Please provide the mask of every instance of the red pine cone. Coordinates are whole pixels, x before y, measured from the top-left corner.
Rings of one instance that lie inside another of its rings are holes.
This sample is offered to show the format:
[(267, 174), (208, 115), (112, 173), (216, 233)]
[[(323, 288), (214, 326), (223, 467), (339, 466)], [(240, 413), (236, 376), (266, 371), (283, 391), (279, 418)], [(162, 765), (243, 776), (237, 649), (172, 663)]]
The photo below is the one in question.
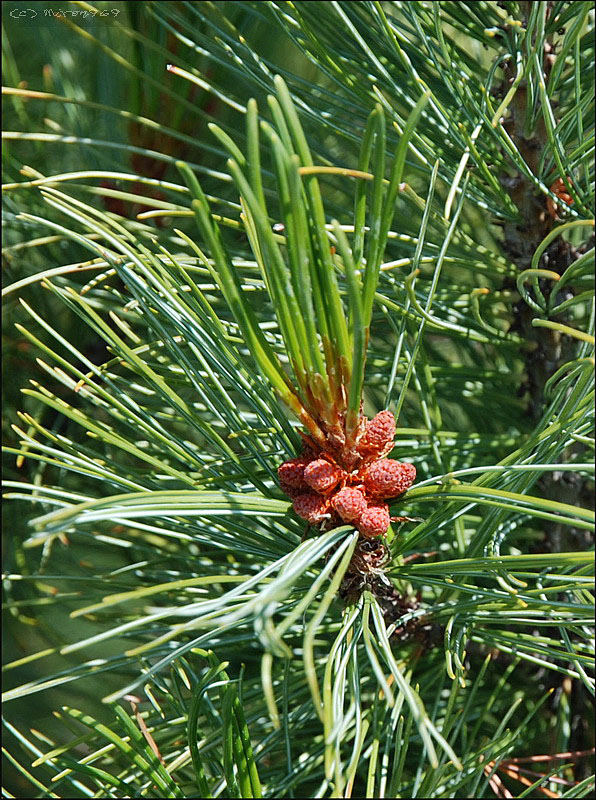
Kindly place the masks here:
[(293, 507), (296, 514), (307, 521), (312, 525), (320, 524), (327, 515), (327, 500), (320, 495), (310, 492), (298, 495), (294, 500)]
[(395, 497), (403, 493), (415, 482), (416, 470), (413, 464), (403, 463), (390, 459), (380, 459), (373, 462), (365, 469), (363, 477), (365, 485), (370, 494), (379, 498), (390, 498)]
[(393, 442), (395, 436), (396, 426), (394, 415), (388, 410), (383, 410), (376, 415), (373, 419), (367, 422), (364, 434), (358, 444), (358, 451), (363, 452), (381, 453), (387, 451)]
[(321, 493), (325, 493), (333, 489), (339, 482), (345, 473), (337, 466), (324, 459), (316, 459), (308, 464), (304, 470), (304, 481), (315, 491)]
[(307, 461), (302, 457), (289, 460), (281, 464), (278, 468), (278, 474), (280, 481), (281, 488), (285, 491), (284, 485), (294, 489), (307, 489), (307, 485), (304, 480), (304, 472)]
[(339, 490), (332, 499), (331, 504), (345, 523), (357, 522), (365, 511), (367, 507), (365, 497), (359, 489), (346, 487)]
[(369, 538), (385, 534), (389, 528), (390, 520), (389, 510), (386, 504), (369, 506), (362, 515), (358, 524), (358, 529), (363, 536)]

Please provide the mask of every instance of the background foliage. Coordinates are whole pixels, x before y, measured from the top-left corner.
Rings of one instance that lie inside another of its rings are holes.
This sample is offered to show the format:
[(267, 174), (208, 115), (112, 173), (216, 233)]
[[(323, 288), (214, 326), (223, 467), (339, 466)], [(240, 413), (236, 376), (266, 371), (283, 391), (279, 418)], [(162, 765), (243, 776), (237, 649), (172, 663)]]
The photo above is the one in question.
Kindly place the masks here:
[[(5, 743), (9, 780), (4, 796), (66, 797), (319, 796), (399, 797), (586, 796), (593, 790), (589, 704), (593, 701), (593, 215), (593, 11), (587, 2), (168, 2), (36, 4), (52, 12), (36, 20), (10, 15), (24, 4), (3, 3), (5, 98), (4, 272), (5, 502)], [(337, 593), (357, 540), (348, 526), (303, 539), (304, 529), (277, 486), (276, 466), (298, 451), (300, 426), (281, 400), (301, 391), (297, 362), (311, 375), (325, 374), (315, 338), (327, 329), (335, 352), (349, 359), (368, 341), (363, 410), (391, 409), (399, 419), (394, 456), (415, 462), (419, 482), (393, 510), (417, 520), (392, 529), (386, 574), (402, 597), (397, 607), (368, 590), (347, 606)], [(361, 312), (371, 303), (369, 334)]]

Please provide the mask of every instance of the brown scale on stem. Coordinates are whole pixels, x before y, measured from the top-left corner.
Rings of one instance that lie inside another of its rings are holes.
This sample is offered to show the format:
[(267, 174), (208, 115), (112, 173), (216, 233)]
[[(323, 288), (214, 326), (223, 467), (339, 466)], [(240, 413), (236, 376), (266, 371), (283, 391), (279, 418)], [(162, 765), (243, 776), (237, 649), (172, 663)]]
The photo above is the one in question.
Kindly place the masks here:
[(401, 596), (383, 574), (383, 567), (389, 559), (389, 551), (384, 541), (391, 521), (412, 521), (407, 517), (391, 517), (387, 501), (403, 495), (415, 481), (416, 469), (412, 464), (399, 462), (385, 457), (393, 449), (396, 426), (393, 414), (385, 409), (369, 420), (360, 412), (350, 441), (345, 434), (345, 415), (336, 413), (332, 426), (319, 420), (320, 429), (324, 432), (324, 439), (301, 433), (303, 444), (302, 454), (281, 464), (278, 469), (280, 487), (293, 501), (293, 511), (312, 527), (321, 531), (347, 524), (353, 525), (359, 531), (359, 539), (340, 588), (340, 596), (349, 601), (367, 588), (377, 594), (376, 589), (382, 589), (382, 597), (387, 601), (387, 592), (394, 592), (395, 607), (402, 607)]

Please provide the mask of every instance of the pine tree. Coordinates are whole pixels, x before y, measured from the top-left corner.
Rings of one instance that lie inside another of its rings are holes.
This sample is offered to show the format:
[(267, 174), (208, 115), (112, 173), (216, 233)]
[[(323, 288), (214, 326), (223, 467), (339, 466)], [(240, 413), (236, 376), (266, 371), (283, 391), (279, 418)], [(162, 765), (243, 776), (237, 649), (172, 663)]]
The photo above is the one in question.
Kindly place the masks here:
[(593, 561), (594, 173), (593, 10), (588, 2), (368, 2), (162, 2), (43, 4), (52, 11), (36, 22), (5, 14), (5, 247), (6, 499), (5, 607), (9, 617), (5, 725), (11, 797), (584, 797), (592, 792), (593, 725), (586, 710), (593, 697)]

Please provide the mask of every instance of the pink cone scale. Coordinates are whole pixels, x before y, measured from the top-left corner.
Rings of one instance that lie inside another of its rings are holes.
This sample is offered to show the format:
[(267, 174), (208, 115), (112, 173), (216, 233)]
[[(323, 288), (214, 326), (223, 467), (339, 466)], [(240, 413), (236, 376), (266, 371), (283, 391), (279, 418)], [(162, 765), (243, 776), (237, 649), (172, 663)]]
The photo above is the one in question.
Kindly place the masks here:
[(416, 470), (412, 464), (403, 463), (390, 459), (380, 459), (368, 465), (364, 471), (363, 477), (366, 488), (374, 497), (383, 498), (392, 498), (404, 493), (415, 482)]
[(358, 528), (363, 537), (370, 538), (383, 535), (387, 532), (390, 522), (389, 508), (385, 504), (381, 505), (370, 505), (363, 514), (358, 523)]
[(337, 466), (324, 459), (316, 459), (308, 464), (304, 470), (304, 481), (315, 491), (321, 493), (325, 493), (335, 488), (345, 473)]
[(337, 492), (332, 499), (331, 504), (343, 521), (349, 523), (354, 522), (358, 522), (362, 515), (366, 511), (367, 505), (364, 494), (359, 489), (347, 487), (344, 487)]

